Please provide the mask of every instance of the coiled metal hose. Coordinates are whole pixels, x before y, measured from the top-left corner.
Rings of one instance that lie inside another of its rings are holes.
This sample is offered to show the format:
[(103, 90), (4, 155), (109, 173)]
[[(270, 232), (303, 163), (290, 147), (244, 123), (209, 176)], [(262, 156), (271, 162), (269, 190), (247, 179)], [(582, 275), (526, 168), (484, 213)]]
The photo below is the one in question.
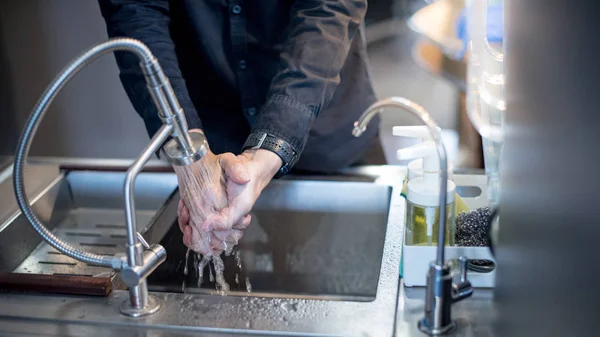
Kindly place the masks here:
[(118, 38), (104, 42), (93, 47), (68, 64), (50, 84), (36, 104), (26, 123), (15, 154), (13, 176), (14, 190), (19, 207), (32, 226), (42, 237), (48, 243), (57, 250), (70, 257), (86, 263), (120, 269), (120, 259), (113, 256), (93, 254), (76, 248), (58, 238), (43, 225), (31, 208), (25, 189), (23, 173), (26, 159), (34, 136), (49, 106), (60, 91), (80, 70), (100, 56), (115, 51), (130, 51), (139, 57), (142, 65), (156, 61), (148, 48), (137, 40), (126, 38)]

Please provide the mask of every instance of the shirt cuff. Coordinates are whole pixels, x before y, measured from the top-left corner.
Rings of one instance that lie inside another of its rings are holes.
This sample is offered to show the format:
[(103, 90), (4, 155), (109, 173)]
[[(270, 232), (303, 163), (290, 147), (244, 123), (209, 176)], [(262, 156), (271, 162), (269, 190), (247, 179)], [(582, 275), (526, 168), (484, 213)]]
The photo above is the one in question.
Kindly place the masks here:
[(275, 136), (284, 140), (290, 144), (297, 155), (299, 157), (307, 141), (309, 132), (315, 118), (315, 114), (313, 108), (291, 97), (284, 95), (274, 95), (264, 104), (260, 113), (252, 129), (252, 133), (258, 133), (263, 132)]

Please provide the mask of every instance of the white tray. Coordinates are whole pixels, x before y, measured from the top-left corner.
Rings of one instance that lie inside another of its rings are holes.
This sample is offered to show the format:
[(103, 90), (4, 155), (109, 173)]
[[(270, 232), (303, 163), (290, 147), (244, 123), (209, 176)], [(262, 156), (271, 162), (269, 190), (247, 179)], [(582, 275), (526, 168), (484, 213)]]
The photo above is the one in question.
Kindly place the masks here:
[[(404, 234), (403, 236), (403, 273), (404, 285), (408, 287), (419, 286), (425, 286), (429, 263), (435, 260), (436, 254), (436, 246), (416, 246), (404, 245)], [(462, 197), (471, 210), (488, 205), (487, 194), (487, 180), (485, 175), (460, 175), (454, 174), (454, 181), (457, 185), (457, 189), (472, 188), (481, 190), (481, 195), (474, 197)], [(490, 252), (489, 247), (469, 247), (447, 246), (445, 253), (446, 260), (466, 256), (471, 259), (482, 259), (495, 261)], [(493, 288), (495, 285), (495, 278), (496, 270), (488, 273), (480, 273), (468, 271), (468, 278), (474, 287), (483, 288)]]

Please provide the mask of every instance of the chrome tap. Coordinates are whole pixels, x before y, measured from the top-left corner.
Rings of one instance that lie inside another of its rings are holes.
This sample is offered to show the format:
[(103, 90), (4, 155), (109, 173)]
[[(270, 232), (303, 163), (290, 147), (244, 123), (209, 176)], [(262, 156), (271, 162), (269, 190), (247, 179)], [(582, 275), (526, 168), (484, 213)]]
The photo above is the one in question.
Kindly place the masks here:
[[(160, 245), (149, 245), (137, 231), (134, 198), (134, 180), (152, 155), (156, 152), (169, 136), (173, 137), (163, 147), (169, 161), (174, 165), (188, 165), (201, 159), (208, 152), (208, 145), (203, 135), (199, 133), (189, 133), (184, 113), (167, 78), (158, 62), (147, 47), (139, 41), (127, 38), (116, 38), (94, 46), (67, 65), (49, 85), (35, 106), (25, 125), (16, 150), (13, 175), (15, 195), (20, 208), (34, 229), (53, 247), (67, 256), (89, 264), (113, 268), (121, 273), (122, 280), (129, 288), (129, 300), (124, 301), (121, 306), (121, 314), (133, 317), (147, 316), (159, 310), (161, 305), (159, 301), (148, 294), (146, 278), (159, 265), (166, 260), (166, 250)], [(23, 171), (32, 140), (39, 125), (49, 106), (61, 89), (84, 67), (100, 56), (115, 51), (127, 51), (136, 54), (140, 60), (140, 66), (146, 78), (146, 82), (163, 124), (140, 155), (128, 169), (124, 183), (125, 209), (127, 232), (126, 257), (93, 254), (74, 247), (58, 238), (43, 225), (31, 208), (29, 199), (26, 194), (23, 176)]]
[(451, 319), (451, 304), (471, 296), (472, 292), (471, 284), (467, 279), (467, 258), (461, 256), (460, 261), (461, 276), (459, 282), (453, 282), (452, 272), (450, 264), (445, 262), (445, 243), (446, 221), (447, 165), (447, 157), (445, 148), (442, 141), (440, 129), (425, 109), (419, 105), (407, 99), (396, 97), (391, 97), (377, 102), (369, 107), (354, 124), (353, 135), (358, 138), (365, 131), (368, 124), (375, 115), (387, 107), (394, 107), (404, 109), (423, 121), (427, 127), (436, 146), (440, 162), (440, 179), (439, 225), (436, 260), (431, 263), (427, 274), (425, 312), (425, 316), (419, 323), (419, 330), (430, 335), (440, 335), (450, 332), (456, 327), (456, 323)]

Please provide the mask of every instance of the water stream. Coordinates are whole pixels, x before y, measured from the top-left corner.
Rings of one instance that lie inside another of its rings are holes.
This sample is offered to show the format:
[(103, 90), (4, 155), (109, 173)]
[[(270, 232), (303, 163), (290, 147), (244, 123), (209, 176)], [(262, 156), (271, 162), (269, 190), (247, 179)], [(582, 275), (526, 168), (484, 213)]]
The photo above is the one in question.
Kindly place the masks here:
[[(225, 264), (221, 255), (203, 255), (199, 253), (195, 253), (187, 249), (184, 260), (182, 261), (184, 265), (183, 272), (182, 292), (185, 293), (187, 289), (187, 285), (189, 270), (189, 259), (191, 254), (193, 258), (192, 265), (196, 271), (197, 283), (197, 287), (200, 288), (205, 284), (205, 270), (208, 269), (208, 280), (209, 284), (213, 284), (218, 293), (224, 296), (232, 289), (225, 278)], [(236, 269), (235, 274), (235, 288), (240, 288), (240, 275), (243, 269), (240, 252), (232, 248), (225, 251), (224, 256), (227, 257), (234, 256)], [(252, 292), (252, 286), (249, 277), (245, 276), (244, 281), (245, 287), (247, 292)]]

